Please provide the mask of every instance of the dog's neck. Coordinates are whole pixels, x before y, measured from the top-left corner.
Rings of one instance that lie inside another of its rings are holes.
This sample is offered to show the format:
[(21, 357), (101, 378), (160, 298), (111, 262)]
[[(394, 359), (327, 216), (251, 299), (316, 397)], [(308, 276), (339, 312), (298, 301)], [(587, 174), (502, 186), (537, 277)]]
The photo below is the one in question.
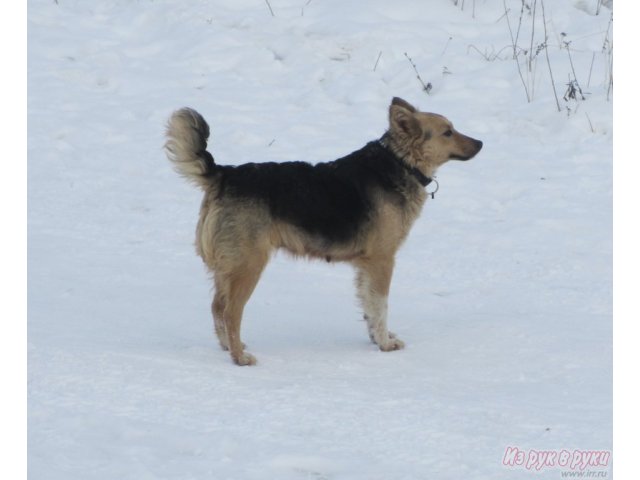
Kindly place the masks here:
[(433, 178), (429, 177), (423, 173), (416, 167), (410, 165), (403, 159), (399, 156), (389, 144), (389, 140), (387, 134), (385, 134), (377, 141), (380, 145), (392, 153), (393, 157), (413, 176), (414, 176), (423, 187), (425, 187), (430, 184), (433, 180)]

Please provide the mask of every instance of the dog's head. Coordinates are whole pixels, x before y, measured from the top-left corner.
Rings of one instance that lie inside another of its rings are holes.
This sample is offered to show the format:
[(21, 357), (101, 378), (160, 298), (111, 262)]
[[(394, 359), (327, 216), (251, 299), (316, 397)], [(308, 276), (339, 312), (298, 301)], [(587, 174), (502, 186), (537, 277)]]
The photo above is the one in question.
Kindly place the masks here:
[(398, 156), (430, 177), (434, 174), (437, 168), (449, 160), (468, 160), (475, 156), (482, 148), (482, 142), (462, 134), (456, 130), (448, 119), (438, 114), (420, 112), (413, 106), (401, 98), (394, 97), (389, 109), (390, 127), (386, 136), (389, 146)]

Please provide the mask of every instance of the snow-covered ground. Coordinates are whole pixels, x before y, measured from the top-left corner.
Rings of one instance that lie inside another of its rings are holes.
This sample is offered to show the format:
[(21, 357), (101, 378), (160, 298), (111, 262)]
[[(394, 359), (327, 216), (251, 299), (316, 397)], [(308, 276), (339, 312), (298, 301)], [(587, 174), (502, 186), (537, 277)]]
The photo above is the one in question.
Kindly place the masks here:
[[(563, 471), (593, 471), (611, 476), (611, 457), (605, 467), (569, 468), (550, 464), (538, 470), (503, 463), (508, 446), (525, 451), (610, 451), (612, 447), (612, 94), (609, 90), (611, 10), (586, 0), (545, 1), (550, 61), (562, 113), (557, 111), (544, 50), (540, 50), (531, 72), (520, 49), (521, 71), (532, 101), (527, 102), (501, 0), (453, 1), (240, 0), (234, 1), (32, 1), (28, 3), (28, 323), (29, 467), (30, 479), (493, 479), (560, 478)], [(212, 128), (210, 148), (219, 163), (282, 160), (331, 161), (380, 136), (386, 128), (388, 104), (394, 95), (450, 118), (459, 130), (484, 141), (484, 149), (473, 161), (446, 164), (439, 173), (440, 192), (428, 204), (399, 255), (390, 298), (390, 326), (407, 344), (406, 350), (384, 354), (370, 344), (355, 300), (352, 271), (346, 266), (292, 260), (281, 254), (269, 265), (245, 312), (244, 339), (259, 362), (255, 368), (236, 368), (214, 340), (209, 309), (212, 285), (192, 245), (201, 193), (174, 174), (162, 151), (164, 126), (172, 110), (186, 105), (200, 110)], [(530, 48), (532, 13), (524, 12), (518, 47)], [(576, 77), (587, 100), (563, 100), (569, 78)], [(511, 29), (516, 34), (521, 2), (509, 0)], [(541, 20), (534, 29), (534, 50), (544, 39)], [(431, 91), (425, 94), (407, 55)]]

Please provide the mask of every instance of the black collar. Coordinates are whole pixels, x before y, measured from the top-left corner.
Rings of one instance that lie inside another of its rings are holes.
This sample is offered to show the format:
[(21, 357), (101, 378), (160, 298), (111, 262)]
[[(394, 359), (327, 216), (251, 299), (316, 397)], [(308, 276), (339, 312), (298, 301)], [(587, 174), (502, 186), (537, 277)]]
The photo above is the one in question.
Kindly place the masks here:
[(407, 165), (404, 161), (401, 161), (410, 174), (414, 176), (424, 188), (431, 183), (433, 179), (423, 174), (420, 170), (415, 167), (411, 167)]
[(382, 147), (389, 151), (399, 164), (403, 166), (407, 171), (410, 174), (416, 178), (419, 183), (424, 187), (430, 184), (433, 180), (432, 178), (428, 177), (421, 172), (418, 168), (410, 166), (403, 160), (396, 155), (388, 146), (386, 142), (384, 137), (377, 142), (382, 146)]

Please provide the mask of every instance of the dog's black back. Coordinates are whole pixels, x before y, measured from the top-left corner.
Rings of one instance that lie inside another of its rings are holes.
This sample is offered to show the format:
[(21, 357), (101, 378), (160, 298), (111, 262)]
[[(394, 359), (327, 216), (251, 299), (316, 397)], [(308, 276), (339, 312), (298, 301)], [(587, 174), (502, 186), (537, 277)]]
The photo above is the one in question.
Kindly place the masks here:
[(273, 218), (290, 223), (315, 236), (319, 236), (331, 242), (344, 242), (353, 237), (372, 214), (374, 194), (381, 189), (398, 202), (404, 202), (402, 192), (406, 189), (407, 173), (400, 160), (389, 150), (378, 142), (371, 142), (363, 148), (335, 161), (313, 165), (305, 162), (263, 163), (249, 163), (238, 166), (217, 166), (214, 175), (219, 175), (218, 197), (230, 196), (255, 200), (266, 204)]

